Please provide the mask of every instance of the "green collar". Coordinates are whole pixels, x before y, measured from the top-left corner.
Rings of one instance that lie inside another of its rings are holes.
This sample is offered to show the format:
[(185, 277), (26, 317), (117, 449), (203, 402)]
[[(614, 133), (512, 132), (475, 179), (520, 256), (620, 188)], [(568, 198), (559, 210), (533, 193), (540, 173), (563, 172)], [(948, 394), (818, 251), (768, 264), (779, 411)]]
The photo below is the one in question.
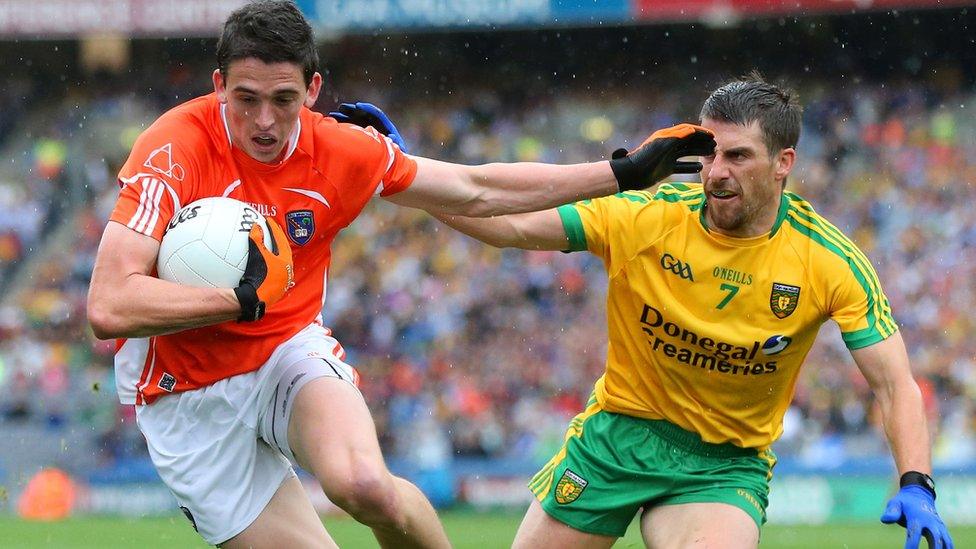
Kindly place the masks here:
[[(789, 199), (784, 191), (781, 195), (781, 199), (777, 216), (769, 233), (770, 240), (778, 231), (786, 217), (789, 209)], [(706, 217), (707, 197), (703, 192), (702, 204), (700, 210), (699, 220), (706, 232), (710, 232)]]

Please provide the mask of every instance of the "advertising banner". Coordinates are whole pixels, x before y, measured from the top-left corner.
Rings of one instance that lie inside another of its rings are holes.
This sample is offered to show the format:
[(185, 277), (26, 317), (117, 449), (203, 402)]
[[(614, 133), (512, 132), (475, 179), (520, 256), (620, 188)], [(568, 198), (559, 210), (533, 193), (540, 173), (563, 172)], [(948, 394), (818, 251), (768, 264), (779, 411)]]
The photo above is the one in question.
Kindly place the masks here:
[(634, 0), (634, 19), (646, 21), (711, 21), (716, 23), (729, 22), (752, 16), (771, 15), (809, 15), (817, 13), (848, 13), (900, 9), (941, 8), (971, 4), (973, 0)]
[(411, 29), (491, 28), (580, 25), (589, 26), (623, 22), (632, 18), (631, 0), (604, 0), (597, 2), (590, 0), (298, 0), (299, 7), (319, 29), (330, 31), (388, 31), (398, 29)]
[(169, 0), (165, 2), (145, 0), (0, 0), (0, 36), (34, 38), (74, 37), (79, 35), (109, 33), (127, 36), (216, 36), (228, 14), (239, 6), (245, 4), (247, 0)]

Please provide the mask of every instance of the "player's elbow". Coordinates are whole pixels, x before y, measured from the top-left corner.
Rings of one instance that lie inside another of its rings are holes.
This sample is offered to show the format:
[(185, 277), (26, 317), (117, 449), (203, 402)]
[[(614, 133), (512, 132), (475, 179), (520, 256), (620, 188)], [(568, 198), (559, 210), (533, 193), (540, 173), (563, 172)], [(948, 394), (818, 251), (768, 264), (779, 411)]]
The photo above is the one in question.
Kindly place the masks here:
[(501, 212), (496, 200), (492, 199), (489, 190), (480, 188), (473, 190), (465, 200), (452, 205), (446, 213), (474, 218), (482, 218), (491, 217), (504, 212)]
[(128, 329), (124, 321), (124, 317), (114, 311), (110, 305), (99, 300), (89, 299), (87, 306), (87, 315), (88, 321), (96, 338), (103, 340), (125, 337)]

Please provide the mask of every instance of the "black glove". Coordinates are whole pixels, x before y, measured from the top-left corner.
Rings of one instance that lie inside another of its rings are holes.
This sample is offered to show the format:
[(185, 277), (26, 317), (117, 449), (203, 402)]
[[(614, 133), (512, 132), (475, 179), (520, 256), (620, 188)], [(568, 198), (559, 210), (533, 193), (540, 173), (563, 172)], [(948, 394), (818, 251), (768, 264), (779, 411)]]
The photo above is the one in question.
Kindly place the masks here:
[(688, 156), (706, 156), (714, 154), (715, 142), (713, 132), (703, 127), (686, 123), (653, 132), (635, 151), (628, 153), (624, 148), (614, 151), (610, 165), (617, 180), (620, 191), (635, 190), (646, 188), (675, 173), (688, 174), (701, 172), (702, 166), (700, 162), (681, 161), (677, 159)]
[(337, 111), (330, 112), (329, 116), (340, 122), (351, 123), (365, 128), (371, 126), (382, 134), (390, 138), (405, 153), (409, 151), (397, 128), (386, 114), (373, 104), (362, 102), (356, 103), (344, 103), (340, 104)]
[(244, 273), (238, 287), (233, 289), (241, 307), (239, 322), (253, 322), (263, 317), (266, 308), (278, 302), (284, 295), (286, 291), (294, 285), (293, 276), (292, 253), (285, 234), (278, 224), (271, 218), (266, 218), (271, 238), (271, 249), (267, 248), (264, 243), (262, 227), (256, 222), (250, 229), (248, 245), (249, 249)]

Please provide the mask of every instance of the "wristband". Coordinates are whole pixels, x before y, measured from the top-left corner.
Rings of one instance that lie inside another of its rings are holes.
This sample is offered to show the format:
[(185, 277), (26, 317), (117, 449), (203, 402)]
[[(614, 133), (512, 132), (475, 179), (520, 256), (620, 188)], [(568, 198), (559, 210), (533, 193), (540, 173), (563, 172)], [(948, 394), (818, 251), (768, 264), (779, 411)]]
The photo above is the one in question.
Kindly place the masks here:
[(253, 322), (259, 320), (264, 316), (265, 310), (265, 303), (258, 299), (257, 292), (253, 285), (249, 284), (243, 284), (233, 289), (241, 307), (241, 314), (236, 321), (241, 322)]
[(916, 471), (908, 471), (901, 476), (900, 481), (900, 487), (903, 488), (910, 485), (917, 485), (922, 487), (931, 493), (933, 499), (936, 497), (935, 484), (931, 476), (927, 474)]

